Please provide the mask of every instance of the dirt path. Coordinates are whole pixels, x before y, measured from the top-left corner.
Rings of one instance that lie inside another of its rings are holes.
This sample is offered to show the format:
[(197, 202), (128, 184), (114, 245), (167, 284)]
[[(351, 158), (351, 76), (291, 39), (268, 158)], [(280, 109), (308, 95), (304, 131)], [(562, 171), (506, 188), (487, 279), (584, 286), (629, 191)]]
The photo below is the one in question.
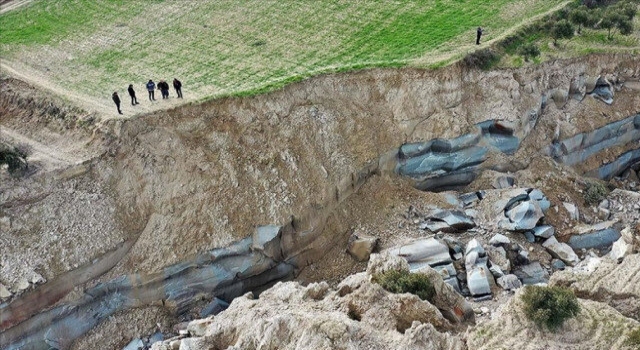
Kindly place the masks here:
[(31, 149), (31, 154), (28, 159), (30, 163), (37, 163), (39, 167), (46, 171), (66, 167), (77, 164), (85, 160), (75, 155), (70, 154), (50, 145), (46, 145), (22, 135), (11, 129), (1, 126), (0, 129), (0, 139), (4, 139), (14, 144), (21, 144), (26, 145)]
[(33, 0), (7, 0), (9, 1), (5, 1), (1, 2), (0, 9), (0, 14), (16, 9), (27, 4), (31, 2)]

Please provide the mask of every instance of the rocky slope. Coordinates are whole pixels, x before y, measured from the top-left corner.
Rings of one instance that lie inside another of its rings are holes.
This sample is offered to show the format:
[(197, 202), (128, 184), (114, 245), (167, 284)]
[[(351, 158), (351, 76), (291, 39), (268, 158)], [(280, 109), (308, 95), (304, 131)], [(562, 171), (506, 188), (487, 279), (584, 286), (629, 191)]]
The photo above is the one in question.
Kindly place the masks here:
[[(194, 256), (231, 244), (253, 234), (257, 226), (271, 224), (289, 229), (292, 238), (287, 263), (294, 263), (292, 274), (306, 282), (338, 279), (363, 267), (344, 252), (351, 231), (363, 230), (382, 238), (383, 247), (397, 246), (399, 239), (422, 235), (404, 216), (409, 203), (419, 209), (456, 208), (460, 203), (450, 201), (450, 195), (416, 192), (413, 187), (436, 190), (455, 188), (462, 192), (488, 189), (500, 177), (510, 173), (519, 187), (542, 189), (551, 204), (543, 222), (554, 227), (560, 240), (569, 236), (577, 221), (596, 222), (598, 217), (583, 206), (581, 173), (593, 171), (638, 148), (636, 121), (640, 105), (640, 95), (633, 82), (640, 78), (639, 58), (628, 56), (591, 56), (580, 60), (550, 62), (537, 67), (511, 71), (481, 72), (457, 65), (436, 71), (398, 70), (375, 70), (318, 77), (263, 96), (224, 99), (125, 120), (106, 121), (94, 134), (84, 132), (76, 120), (72, 126), (59, 128), (60, 122), (33, 112), (42, 104), (29, 104), (3, 93), (0, 106), (6, 113), (0, 124), (15, 134), (41, 140), (71, 154), (80, 143), (92, 151), (78, 163), (41, 169), (25, 179), (12, 179), (2, 172), (0, 212), (3, 254), (0, 263), (0, 281), (11, 293), (6, 299), (19, 304), (19, 295), (41, 283), (75, 275), (85, 276), (73, 283), (54, 288), (55, 299), (46, 293), (37, 298), (43, 307), (76, 300), (84, 290), (122, 275), (135, 276), (134, 281), (153, 281), (182, 263), (202, 265)], [(129, 317), (141, 319), (140, 328), (151, 330), (159, 319), (145, 316), (170, 297), (159, 295), (130, 313), (117, 313), (88, 336), (103, 339), (101, 332)], [(587, 137), (591, 142), (572, 142), (572, 150), (597, 149), (578, 163), (562, 162), (572, 136), (600, 129), (605, 130)], [(119, 247), (127, 247), (124, 256), (113, 252), (103, 263), (105, 268), (91, 271), (92, 261)], [(423, 186), (457, 170), (443, 188)], [(634, 173), (633, 161), (614, 166), (627, 177)], [(138, 335), (125, 332), (106, 347), (115, 347)], [(564, 203), (572, 204), (582, 214), (571, 219)], [(170, 324), (185, 315), (158, 316)], [(485, 226), (487, 237), (497, 233), (493, 226)], [(13, 86), (14, 82), (4, 80), (2, 89)], [(619, 121), (623, 127), (606, 126)], [(407, 181), (398, 179), (397, 174), (406, 175)]]

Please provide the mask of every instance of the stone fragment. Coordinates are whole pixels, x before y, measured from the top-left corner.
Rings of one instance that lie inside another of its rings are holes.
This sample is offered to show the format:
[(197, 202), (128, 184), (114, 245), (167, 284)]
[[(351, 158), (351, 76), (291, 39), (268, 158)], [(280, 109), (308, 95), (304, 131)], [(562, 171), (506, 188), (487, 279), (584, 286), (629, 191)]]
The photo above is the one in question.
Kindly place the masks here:
[(122, 349), (125, 350), (141, 350), (145, 348), (145, 344), (144, 343), (141, 339), (137, 338), (135, 339), (134, 339), (127, 345)]
[(536, 284), (541, 283), (548, 283), (549, 276), (547, 271), (541, 266), (539, 262), (534, 262), (527, 265), (524, 265), (514, 271), (514, 274), (521, 280), (524, 285)]
[(0, 299), (5, 299), (11, 297), (12, 293), (2, 284), (0, 282)]
[(19, 280), (15, 287), (18, 291), (22, 291), (28, 289), (30, 285), (27, 279), (25, 278), (23, 278)]
[(506, 212), (506, 214), (512, 224), (508, 229), (515, 230), (528, 230), (533, 229), (544, 215), (536, 201), (526, 201), (519, 204)]
[(370, 255), (376, 247), (378, 245), (379, 239), (375, 237), (359, 233), (352, 233), (350, 237), (348, 242), (347, 251), (357, 260), (361, 262), (369, 260)]
[(497, 279), (497, 284), (502, 288), (506, 290), (514, 290), (522, 287), (522, 283), (518, 278), (517, 276), (513, 274), (508, 274), (510, 275), (505, 275)]
[(477, 265), (467, 272), (467, 281), (468, 287), (470, 291), (473, 296), (480, 296), (484, 295), (491, 294), (491, 290), (490, 285), (489, 278), (493, 278), (491, 274), (486, 265)]
[(489, 240), (489, 244), (495, 246), (505, 245), (510, 244), (510, 242), (509, 238), (501, 234), (496, 234)]
[(229, 303), (228, 303), (223, 300), (218, 298), (215, 298), (203, 308), (200, 313), (200, 318), (204, 318), (211, 315), (216, 315), (223, 311), (229, 307)]
[(433, 238), (428, 238), (424, 239), (419, 239), (399, 247), (392, 248), (388, 250), (389, 254), (404, 258), (409, 264), (411, 271), (426, 264), (432, 266), (447, 264), (452, 261), (449, 252), (449, 248), (444, 244)]
[(531, 231), (528, 231), (524, 232), (525, 239), (530, 243), (534, 243), (535, 241), (535, 236)]
[(612, 259), (621, 262), (624, 257), (632, 251), (632, 247), (626, 243), (623, 236), (613, 243), (610, 253), (607, 255)]
[(483, 256), (485, 252), (483, 248), (478, 240), (474, 238), (470, 241), (468, 243), (465, 250), (465, 254), (468, 254), (473, 251), (478, 252), (479, 256)]
[(547, 225), (543, 225), (541, 226), (537, 226), (533, 228), (533, 233), (536, 237), (549, 238), (555, 234), (555, 230), (553, 226)]
[(515, 182), (515, 178), (511, 176), (498, 176), (494, 181), (492, 186), (496, 189), (501, 189), (510, 188), (514, 186)]
[(472, 218), (467, 215), (463, 212), (456, 210), (436, 210), (428, 215), (424, 224), (425, 227), (433, 232), (437, 232), (440, 231), (449, 233), (463, 231), (475, 227), (475, 224)]
[(507, 254), (503, 247), (495, 247), (489, 246), (491, 247), (487, 247), (486, 251), (492, 266), (498, 266), (503, 271), (507, 273), (511, 270), (511, 263), (507, 256)]
[(213, 317), (208, 317), (210, 318), (199, 319), (189, 322), (188, 326), (187, 327), (187, 331), (193, 336), (195, 336), (200, 337), (205, 335), (208, 326), (213, 323)]
[(586, 249), (607, 249), (617, 240), (621, 237), (621, 233), (617, 230), (613, 228), (606, 229), (585, 234), (572, 236), (568, 241), (568, 245), (575, 250)]
[(571, 247), (567, 244), (558, 242), (555, 236), (552, 236), (545, 241), (542, 245), (553, 257), (561, 260), (567, 264), (571, 266), (575, 266), (580, 260)]
[(432, 283), (436, 293), (434, 297), (431, 301), (434, 306), (437, 307), (448, 320), (459, 323), (475, 319), (474, 318), (472, 306), (460, 295), (460, 287), (455, 277), (443, 280), (438, 272), (428, 266), (416, 271), (416, 273), (421, 273), (427, 275)]
[(282, 257), (281, 238), (281, 227), (274, 225), (266, 225), (264, 226), (259, 226), (254, 233), (252, 239), (252, 249), (261, 251), (268, 257), (279, 261)]
[(498, 265), (492, 265), (489, 269), (494, 278), (498, 278), (504, 276), (505, 274), (502, 270)]
[(156, 332), (149, 337), (148, 344), (151, 345), (155, 343), (160, 342), (164, 340), (164, 336), (163, 336), (162, 332)]
[(576, 220), (576, 222), (579, 218), (579, 211), (577, 207), (574, 204), (566, 202), (562, 202), (564, 207), (567, 211), (571, 220)]
[(566, 267), (566, 265), (562, 260), (558, 259), (553, 259), (551, 263), (551, 265), (554, 269), (559, 270), (564, 270)]

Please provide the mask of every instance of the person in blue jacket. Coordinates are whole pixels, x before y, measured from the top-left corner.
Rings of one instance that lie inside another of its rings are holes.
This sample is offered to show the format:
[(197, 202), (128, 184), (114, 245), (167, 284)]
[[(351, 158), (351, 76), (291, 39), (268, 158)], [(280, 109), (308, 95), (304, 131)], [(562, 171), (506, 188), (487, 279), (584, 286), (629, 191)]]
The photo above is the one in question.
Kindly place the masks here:
[(151, 101), (155, 101), (154, 92), (156, 86), (154, 82), (150, 79), (146, 85), (149, 95), (149, 100)]

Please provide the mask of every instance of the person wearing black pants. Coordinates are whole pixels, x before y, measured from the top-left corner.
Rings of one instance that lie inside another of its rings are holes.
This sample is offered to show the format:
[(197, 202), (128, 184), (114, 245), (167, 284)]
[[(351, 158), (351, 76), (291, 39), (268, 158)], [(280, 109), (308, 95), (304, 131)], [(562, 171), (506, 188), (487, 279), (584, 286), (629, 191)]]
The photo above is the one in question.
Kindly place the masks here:
[(132, 105), (136, 105), (140, 103), (137, 102), (136, 94), (135, 96), (135, 91), (132, 84), (130, 84), (128, 88), (128, 92), (131, 98), (131, 103)]
[(181, 89), (182, 84), (181, 83), (178, 79), (174, 78), (173, 83), (174, 89), (175, 89), (178, 96), (178, 98), (183, 98), (182, 94)]
[(151, 101), (155, 101), (154, 92), (156, 86), (154, 82), (151, 80), (149, 80), (149, 81), (146, 85), (149, 95), (149, 100)]
[(477, 34), (476, 45), (480, 45), (480, 40), (483, 33), (483, 29), (480, 27), (478, 27), (477, 30)]
[(123, 114), (120, 109), (120, 104), (121, 102), (119, 97), (116, 91), (112, 94), (112, 98), (115, 103), (116, 104), (118, 113), (122, 115)]

